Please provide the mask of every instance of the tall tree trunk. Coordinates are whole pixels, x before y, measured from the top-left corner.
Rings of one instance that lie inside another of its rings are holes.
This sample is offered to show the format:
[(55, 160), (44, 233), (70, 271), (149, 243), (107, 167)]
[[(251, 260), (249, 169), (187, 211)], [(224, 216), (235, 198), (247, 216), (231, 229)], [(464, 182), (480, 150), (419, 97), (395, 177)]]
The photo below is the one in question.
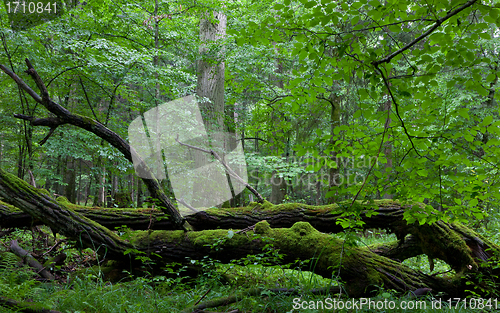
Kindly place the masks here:
[(76, 176), (75, 161), (73, 157), (67, 156), (66, 159), (65, 164), (66, 164), (64, 181), (66, 185), (65, 184), (64, 190), (64, 194), (63, 194), (70, 202), (75, 203), (76, 201)]
[(329, 182), (329, 190), (327, 193), (327, 203), (330, 204), (334, 203), (338, 201), (338, 191), (342, 184), (344, 180), (340, 173), (340, 162), (338, 162), (338, 156), (337, 152), (334, 147), (335, 142), (334, 131), (336, 127), (340, 126), (340, 122), (341, 98), (339, 94), (340, 92), (340, 86), (336, 82), (334, 86), (336, 90), (332, 91), (329, 97), (331, 107), (330, 120), (330, 132), (331, 136), (329, 144), (332, 150), (330, 155), (331, 157), (330, 168), (327, 168), (329, 175), (328, 174)]
[(76, 204), (80, 204), (82, 200), (82, 195), (84, 192), (82, 184), (82, 160), (80, 157), (78, 160), (79, 167), (78, 180), (78, 187), (76, 193)]
[(102, 170), (101, 175), (99, 179), (100, 179), (98, 186), (98, 196), (97, 201), (98, 205), (100, 205), (104, 206), (106, 202), (106, 170), (105, 166), (102, 166)]
[[(275, 169), (272, 173), (271, 182), (271, 193), (269, 201), (274, 204), (278, 204), (282, 203), (284, 199), (287, 192), (287, 183), (285, 177), (280, 177), (280, 173)], [(279, 59), (276, 59), (275, 63), (276, 65), (275, 73), (277, 74), (274, 78), (277, 88), (278, 87), (281, 92), (284, 87), (284, 83), (280, 75), (283, 74), (283, 66)], [(272, 132), (273, 137), (271, 141), (273, 144), (271, 147), (275, 154), (280, 155), (281, 143), (277, 140), (278, 136), (277, 131)], [(282, 119), (285, 119), (284, 114), (280, 113), (279, 107), (278, 109), (274, 111), (272, 116), (271, 123), (274, 125), (279, 125)], [(282, 149), (285, 151), (285, 155), (288, 162), (288, 145)], [(275, 47), (276, 54), (278, 55), (279, 51)], [(279, 129), (276, 126), (275, 129)]]
[[(200, 22), (200, 29), (199, 36), (201, 44), (199, 50), (199, 59), (197, 63), (197, 86), (196, 93), (201, 114), (208, 137), (204, 141), (201, 137), (200, 145), (205, 148), (213, 149), (219, 154), (221, 158), (224, 158), (224, 152), (227, 151), (226, 140), (227, 136), (222, 133), (226, 130), (224, 118), (225, 113), (224, 108), (225, 104), (224, 97), (225, 61), (225, 49), (221, 41), (225, 38), (226, 32), (227, 16), (222, 12), (214, 12), (210, 11), (205, 13)], [(191, 206), (195, 207), (206, 207), (210, 200), (208, 195), (203, 195), (204, 183), (200, 182), (195, 178), (193, 185), (193, 190), (203, 196), (197, 196), (193, 195)], [(214, 160), (210, 155), (202, 153), (197, 153), (195, 157), (196, 168), (200, 168), (208, 164)], [(213, 180), (213, 184), (217, 184), (219, 174), (207, 168), (206, 176)], [(212, 197), (225, 198), (229, 198), (226, 194), (227, 192), (222, 185), (221, 193)]]
[[(384, 144), (384, 154), (387, 161), (384, 165), (384, 168), (387, 175), (387, 180), (385, 184), (387, 186), (391, 186), (391, 177), (389, 172), (393, 167), (393, 158), (392, 153), (393, 147), (390, 134), (388, 131), (388, 137)], [(388, 112), (389, 117), (389, 112), (391, 108), (392, 101), (389, 100), (384, 103), (384, 111)], [(393, 195), (388, 192), (384, 192), (383, 199), (393, 199)], [(387, 117), (385, 128), (390, 128), (391, 119)], [(388, 188), (385, 186), (384, 191)]]
[(24, 144), (20, 143), (18, 146), (19, 155), (18, 156), (17, 172), (17, 176), (22, 179), (24, 178), (25, 170), (25, 148)]
[(136, 202), (137, 200), (137, 206), (138, 208), (142, 208), (144, 201), (143, 203), (144, 198), (143, 200), (142, 180), (139, 179), (137, 182), (137, 196)]
[[(225, 52), (223, 46), (216, 46), (215, 43), (225, 38), (226, 32), (227, 16), (221, 12), (207, 12), (204, 17), (200, 21), (200, 39), (201, 43), (200, 50), (200, 58), (197, 65), (198, 80), (196, 93), (200, 100), (199, 106), (204, 122), (205, 127), (210, 136), (213, 132), (220, 132), (224, 131), (224, 91), (225, 67), (224, 56)], [(213, 52), (220, 49), (220, 51)]]

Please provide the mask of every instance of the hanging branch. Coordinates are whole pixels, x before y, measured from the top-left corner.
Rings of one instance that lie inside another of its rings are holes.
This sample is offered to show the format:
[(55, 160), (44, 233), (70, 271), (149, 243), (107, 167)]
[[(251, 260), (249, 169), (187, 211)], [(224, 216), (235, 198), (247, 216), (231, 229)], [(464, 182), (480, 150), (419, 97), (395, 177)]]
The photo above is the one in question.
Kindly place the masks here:
[(195, 213), (201, 212), (200, 211), (196, 209), (186, 202), (185, 202), (183, 198), (176, 198), (177, 202), (180, 203), (191, 210)]
[(208, 150), (187, 144), (179, 141), (179, 137), (177, 134), (176, 142), (183, 146), (185, 146), (191, 149), (194, 149), (205, 153), (210, 154), (214, 157), (225, 167), (226, 171), (227, 175), (228, 174), (237, 180), (242, 184), (259, 199), (257, 202), (262, 203), (264, 202), (264, 198), (251, 186), (244, 180), (233, 171), (225, 162), (216, 152), (212, 150)]

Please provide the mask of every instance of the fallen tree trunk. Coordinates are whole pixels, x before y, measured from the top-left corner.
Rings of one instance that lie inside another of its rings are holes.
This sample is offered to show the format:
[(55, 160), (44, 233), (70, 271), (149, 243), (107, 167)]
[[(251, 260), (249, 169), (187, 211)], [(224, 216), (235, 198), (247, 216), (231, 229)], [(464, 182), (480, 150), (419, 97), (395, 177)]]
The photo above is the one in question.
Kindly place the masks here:
[[(479, 235), (463, 226), (441, 222), (420, 226), (413, 224), (403, 226), (403, 221), (394, 224), (395, 230), (401, 238), (397, 247), (404, 253), (411, 249), (428, 254), (430, 258), (444, 259), (456, 271), (456, 275), (438, 277), (430, 276), (414, 270), (396, 261), (373, 252), (371, 247), (346, 247), (343, 241), (317, 230), (307, 222), (296, 222), (289, 228), (271, 228), (267, 221), (262, 221), (244, 231), (231, 232), (227, 230), (181, 231), (135, 231), (130, 242), (125, 241), (106, 228), (92, 221), (71, 209), (63, 202), (56, 201), (14, 176), (6, 173), (0, 169), (0, 196), (7, 202), (21, 209), (55, 230), (88, 246), (102, 247), (99, 252), (110, 258), (123, 259), (124, 253), (132, 251), (129, 255), (133, 257), (146, 253), (158, 264), (173, 261), (184, 261), (188, 258), (193, 259), (202, 259), (207, 256), (222, 262), (228, 262), (254, 254), (265, 253), (268, 244), (285, 256), (283, 262), (315, 259), (314, 272), (327, 278), (338, 277), (350, 297), (370, 296), (373, 292), (382, 286), (402, 293), (419, 289), (429, 288), (436, 292), (442, 292), (454, 297), (462, 297), (468, 294), (466, 290), (466, 282), (476, 279), (483, 283), (474, 295), (491, 296), (497, 294), (496, 286), (488, 285), (489, 281), (485, 278), (495, 278), (499, 271), (488, 263), (498, 252), (498, 247)], [(379, 250), (388, 254), (395, 246)], [(406, 234), (412, 234), (414, 239), (404, 240)], [(265, 210), (273, 211), (273, 207), (269, 207)]]
[[(135, 234), (133, 244), (138, 250), (160, 256), (162, 260), (182, 261), (187, 257), (194, 259), (200, 259), (207, 256), (226, 263), (251, 255), (265, 253), (265, 246), (269, 244), (280, 253), (284, 255), (283, 263), (294, 263), (297, 259), (302, 260), (315, 259), (314, 272), (326, 278), (332, 278), (338, 274), (349, 297), (373, 296), (380, 286), (403, 293), (423, 288), (430, 288), (437, 291), (451, 290), (452, 285), (450, 280), (433, 277), (414, 270), (393, 260), (372, 253), (368, 247), (345, 247), (342, 240), (336, 239), (329, 235), (319, 232), (306, 222), (297, 222), (290, 228), (278, 228), (272, 229), (265, 220), (256, 224), (252, 231), (237, 233), (229, 239), (228, 230), (207, 230), (199, 232), (157, 231), (150, 233), (146, 231), (139, 231)], [(303, 269), (310, 270), (309, 264)], [(215, 244), (218, 249), (211, 249)]]
[[(171, 230), (176, 229), (175, 225), (168, 219), (166, 214), (156, 209), (141, 209), (95, 208), (76, 205), (63, 201), (59, 201), (76, 212), (107, 228), (112, 229), (119, 227), (126, 226), (132, 229), (140, 230), (153, 229), (158, 229)], [(43, 222), (37, 219), (33, 219), (31, 215), (15, 207), (4, 202), (0, 201), (0, 228), (20, 228), (43, 224)]]
[[(251, 226), (260, 221), (265, 220), (274, 228), (279, 227), (290, 227), (297, 221), (307, 221), (317, 230), (327, 233), (336, 233), (344, 230), (337, 222), (344, 212), (336, 204), (318, 207), (302, 204), (287, 204), (273, 206), (271, 210), (266, 210), (266, 205), (261, 206), (257, 203), (252, 203), (248, 207), (224, 209), (211, 209), (187, 216), (187, 222), (197, 230), (214, 229), (242, 229)], [(63, 197), (59, 197), (58, 201), (63, 203), (68, 207), (99, 224), (110, 229), (125, 226), (135, 230), (171, 230), (176, 229), (171, 221), (165, 218), (165, 214), (155, 209), (130, 209), (87, 207), (73, 204), (66, 201)], [(388, 200), (376, 200), (374, 204), (376, 214), (369, 217), (365, 214), (361, 214), (365, 229), (385, 227), (390, 232), (401, 223), (405, 208), (396, 201)], [(412, 236), (405, 240), (403, 244), (397, 241), (372, 248), (373, 252), (382, 256), (397, 260), (403, 260), (423, 254), (416, 238)], [(4, 202), (0, 201), (0, 228), (17, 227), (27, 227), (42, 224), (41, 220), (33, 220), (30, 215), (15, 207)]]
[(13, 253), (22, 258), (28, 263), (28, 265), (36, 269), (40, 276), (49, 280), (54, 280), (55, 278), (49, 271), (32, 256), (31, 256), (29, 252), (21, 248), (18, 244), (17, 240), (13, 240), (10, 245), (10, 249)]
[[(319, 231), (327, 233), (341, 233), (344, 229), (338, 222), (344, 212), (342, 205), (335, 204), (323, 206), (316, 206), (294, 203), (289, 204), (273, 205), (266, 201), (264, 204), (252, 203), (245, 207), (235, 208), (209, 209), (184, 217), (195, 230), (226, 228), (242, 229), (251, 226), (260, 221), (267, 220), (272, 227), (290, 227), (298, 221), (307, 221)], [(137, 230), (153, 229), (162, 230), (175, 230), (175, 225), (167, 218), (166, 214), (156, 209), (128, 209), (89, 207), (72, 204), (63, 197), (58, 197), (58, 201), (86, 217), (108, 228), (113, 229), (124, 225)], [(396, 201), (390, 200), (376, 200), (371, 204), (361, 204), (360, 200), (356, 204), (362, 206), (366, 212), (360, 215), (365, 229), (376, 228), (382, 228), (394, 231), (401, 228), (404, 211), (411, 205), (403, 205)], [(30, 215), (0, 200), (0, 227), (25, 227), (39, 224), (42, 222), (33, 220)], [(366, 214), (372, 211), (376, 214)]]
[(68, 237), (74, 239), (88, 247), (92, 247), (103, 248), (98, 252), (114, 257), (123, 257), (123, 252), (133, 247), (124, 241), (114, 233), (108, 229), (79, 214), (48, 196), (15, 176), (7, 173), (0, 168), (0, 197), (10, 204), (22, 209), (25, 212), (31, 215), (34, 219), (39, 220), (46, 225)]

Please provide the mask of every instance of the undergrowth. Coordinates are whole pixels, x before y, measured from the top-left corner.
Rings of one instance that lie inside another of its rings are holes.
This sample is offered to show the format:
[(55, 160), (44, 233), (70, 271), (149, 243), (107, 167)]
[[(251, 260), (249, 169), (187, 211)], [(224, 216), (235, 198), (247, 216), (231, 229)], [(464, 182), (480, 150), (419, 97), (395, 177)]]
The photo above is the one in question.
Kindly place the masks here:
[[(431, 297), (420, 299), (401, 298), (381, 286), (377, 296), (369, 299), (373, 302), (370, 310), (366, 305), (359, 309), (331, 308), (327, 305), (343, 301), (344, 306), (350, 301), (356, 301), (347, 297), (340, 299), (328, 292), (328, 288), (339, 285), (334, 278), (326, 279), (312, 273), (314, 262), (308, 261), (285, 265), (274, 265), (279, 257), (271, 248), (267, 253), (236, 261), (231, 264), (219, 264), (208, 258), (201, 260), (188, 260), (184, 265), (174, 264), (163, 269), (161, 273), (148, 274), (147, 268), (139, 278), (127, 272), (122, 273), (123, 278), (115, 282), (106, 281), (100, 266), (88, 267), (90, 251), (78, 251), (70, 247), (66, 249), (69, 261), (75, 264), (71, 271), (64, 271), (59, 267), (58, 281), (54, 282), (41, 281), (35, 273), (22, 264), (21, 259), (6, 250), (4, 241), (0, 253), (0, 295), (14, 300), (38, 303), (43, 307), (67, 313), (121, 313), (180, 312), (199, 303), (231, 295), (239, 295), (238, 301), (211, 309), (222, 312), (238, 309), (242, 312), (447, 312), (470, 312), (469, 308), (453, 303), (442, 302), (440, 309), (432, 309), (436, 304), (436, 299)], [(358, 236), (358, 245), (386, 242), (395, 239), (390, 235), (379, 233), (367, 233), (362, 237)], [(426, 258), (414, 258), (404, 261), (407, 265), (419, 270), (429, 271)], [(194, 278), (183, 275), (188, 265), (198, 267), (199, 273)], [(14, 235), (26, 245), (32, 244), (32, 238), (22, 238), (28, 234), (21, 232)], [(437, 262), (434, 271), (447, 271), (445, 264)], [(257, 293), (245, 294), (245, 291), (260, 287)], [(17, 312), (0, 306), (0, 312)], [(85, 271), (76, 263), (86, 261)], [(292, 288), (296, 290), (295, 294), (285, 293)], [(387, 303), (392, 303), (395, 309), (387, 308)], [(400, 307), (409, 305), (414, 307), (404, 309)], [(380, 307), (384, 302), (386, 307)]]

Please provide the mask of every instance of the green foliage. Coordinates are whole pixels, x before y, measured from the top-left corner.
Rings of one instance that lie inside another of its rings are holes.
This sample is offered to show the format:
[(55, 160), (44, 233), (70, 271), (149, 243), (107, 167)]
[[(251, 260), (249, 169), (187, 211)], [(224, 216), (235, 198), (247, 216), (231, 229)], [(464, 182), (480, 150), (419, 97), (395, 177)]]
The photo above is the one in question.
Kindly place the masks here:
[[(319, 99), (326, 99), (330, 93), (339, 94), (332, 86), (341, 86), (342, 110), (355, 110), (344, 116), (349, 122), (333, 128), (333, 132), (312, 133), (302, 141), (297, 141), (294, 148), (300, 155), (311, 154), (313, 162), (306, 169), (322, 175), (336, 166), (345, 172), (344, 179), (359, 175), (365, 179), (327, 192), (338, 197), (365, 199), (380, 197), (384, 193), (403, 199), (429, 202), (441, 212), (428, 208), (427, 213), (414, 216), (406, 215), (410, 222), (431, 223), (439, 219), (466, 220), (473, 216), (480, 219), (484, 217), (484, 207), (498, 196), (496, 161), (498, 129), (497, 124), (497, 60), (493, 52), (499, 43), (489, 30), (499, 28), (498, 9), (474, 4), (461, 10), (438, 25), (433, 32), (425, 32), (440, 18), (444, 18), (451, 9), (446, 1), (425, 2), (419, 3), (404, 1), (381, 3), (377, 1), (357, 1), (339, 4), (329, 1), (299, 1), (303, 5), (297, 10), (298, 2), (285, 1), (274, 5), (275, 14), (261, 15), (259, 20), (240, 31), (239, 44), (247, 49), (279, 49), (281, 58), (291, 61), (288, 74), (284, 79), (284, 90), (273, 90), (278, 96), (266, 106), (257, 105), (253, 112), (284, 112), (290, 125), (301, 110), (312, 111)], [(325, 155), (327, 159), (334, 150), (337, 158), (353, 158), (352, 164), (335, 161), (333, 166), (317, 161)], [(364, 156), (374, 157), (376, 163), (373, 168), (361, 168), (354, 163)], [(390, 101), (390, 113), (379, 109)], [(326, 119), (316, 118), (319, 130)], [(433, 11), (431, 19), (423, 18)], [(384, 126), (389, 121), (390, 129)], [(273, 25), (266, 28), (261, 25)]]

